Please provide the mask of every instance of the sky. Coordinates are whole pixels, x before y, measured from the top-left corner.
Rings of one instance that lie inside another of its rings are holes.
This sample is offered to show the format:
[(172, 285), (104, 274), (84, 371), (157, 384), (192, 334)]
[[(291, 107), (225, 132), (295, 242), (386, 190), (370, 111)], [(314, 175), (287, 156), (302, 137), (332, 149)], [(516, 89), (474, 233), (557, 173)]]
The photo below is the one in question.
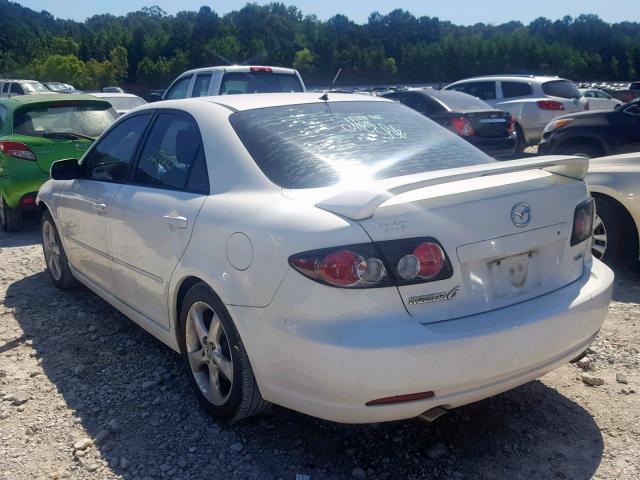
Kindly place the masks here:
[[(320, 1), (304, 0), (280, 0), (287, 5), (295, 5), (305, 14), (315, 14), (323, 21), (340, 12), (358, 23), (366, 23), (369, 14), (376, 10), (384, 14), (396, 8), (402, 8), (418, 16), (425, 15), (451, 21), (456, 24), (467, 25), (478, 23), (498, 24), (517, 19), (525, 24), (541, 16), (552, 19), (562, 18), (566, 15), (577, 16), (584, 13), (592, 13), (611, 23), (623, 21), (640, 21), (640, 0), (479, 0), (455, 0), (450, 2), (439, 0), (324, 0)], [(146, 6), (158, 5), (169, 14), (174, 14), (181, 10), (198, 10), (201, 5), (208, 5), (219, 14), (239, 9), (248, 2), (237, 0), (111, 0), (107, 1), (67, 0), (16, 0), (21, 4), (37, 11), (46, 10), (57, 17), (81, 21), (95, 14), (108, 13), (115, 15), (122, 15)], [(260, 4), (271, 3), (268, 1), (252, 0)]]

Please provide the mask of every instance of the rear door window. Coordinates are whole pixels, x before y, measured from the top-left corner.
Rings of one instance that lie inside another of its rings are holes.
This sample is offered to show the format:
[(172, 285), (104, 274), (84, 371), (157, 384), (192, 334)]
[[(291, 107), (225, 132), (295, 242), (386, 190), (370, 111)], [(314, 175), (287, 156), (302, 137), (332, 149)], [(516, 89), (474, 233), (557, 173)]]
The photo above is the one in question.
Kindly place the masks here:
[(506, 98), (522, 97), (532, 95), (532, 88), (530, 84), (522, 82), (506, 82), (501, 82), (503, 97)]
[(208, 95), (210, 85), (212, 77), (212, 73), (202, 73), (197, 75), (194, 84), (191, 97), (199, 97)]
[[(170, 113), (161, 113), (154, 122), (141, 153), (139, 161), (135, 172), (134, 183), (159, 188), (177, 190), (188, 190), (193, 189), (198, 193), (207, 193), (208, 187), (204, 157), (203, 147), (199, 130), (194, 120), (188, 116)], [(190, 179), (190, 175), (195, 164), (198, 164), (197, 171), (198, 179)], [(202, 170), (203, 165), (205, 174)]]
[(187, 97), (188, 91), (189, 86), (191, 81), (191, 75), (181, 78), (174, 83), (167, 92), (164, 98), (168, 100), (173, 99), (183, 99)]
[(83, 177), (90, 180), (121, 183), (125, 182), (128, 178), (130, 169), (129, 167), (133, 159), (140, 140), (151, 117), (151, 112), (147, 112), (126, 118), (107, 133), (100, 140), (87, 154), (82, 161), (82, 167)]
[(543, 91), (546, 95), (551, 96), (568, 99), (579, 98), (582, 96), (578, 89), (572, 82), (565, 80), (554, 80), (542, 84)]
[(18, 95), (23, 95), (24, 93), (24, 91), (20, 84), (13, 82), (15, 83), (11, 83), (10, 92), (10, 93)]
[(244, 94), (255, 93), (278, 93), (299, 92), (303, 91), (302, 86), (296, 75), (292, 74), (284, 74), (268, 72), (229, 72), (224, 74), (220, 89), (220, 95)]

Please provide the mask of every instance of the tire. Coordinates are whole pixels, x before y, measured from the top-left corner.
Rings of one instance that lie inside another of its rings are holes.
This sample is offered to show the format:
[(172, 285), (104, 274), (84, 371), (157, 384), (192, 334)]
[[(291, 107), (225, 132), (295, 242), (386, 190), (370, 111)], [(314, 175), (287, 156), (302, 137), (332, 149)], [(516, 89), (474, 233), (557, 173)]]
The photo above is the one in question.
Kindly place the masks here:
[(523, 131), (520, 125), (518, 124), (517, 123), (515, 127), (516, 131), (516, 135), (517, 139), (516, 148), (514, 153), (520, 153), (524, 152), (525, 148), (527, 147), (526, 142)]
[(594, 145), (588, 144), (576, 143), (561, 147), (561, 154), (566, 155), (576, 156), (580, 156), (588, 158), (597, 158), (603, 156), (605, 153), (603, 148)]
[(594, 197), (596, 204), (596, 219), (594, 223), (594, 233), (592, 251), (594, 256), (608, 265), (633, 269), (638, 269), (638, 241), (635, 226), (622, 206), (609, 197), (599, 195)]
[(190, 383), (202, 407), (216, 419), (227, 420), (232, 423), (262, 413), (271, 405), (261, 397), (245, 348), (232, 320), (223, 304), (205, 283), (199, 283), (190, 288), (185, 297), (180, 312), (179, 333), (179, 344), (184, 365), (187, 371)]
[(0, 196), (0, 227), (6, 232), (14, 232), (19, 231), (22, 227), (22, 214), (19, 208), (13, 208), (6, 204), (2, 196)]
[(71, 272), (66, 254), (53, 219), (49, 211), (45, 211), (41, 216), (40, 227), (42, 239), (43, 252), (49, 276), (52, 282), (58, 289), (67, 290), (77, 286), (77, 281)]

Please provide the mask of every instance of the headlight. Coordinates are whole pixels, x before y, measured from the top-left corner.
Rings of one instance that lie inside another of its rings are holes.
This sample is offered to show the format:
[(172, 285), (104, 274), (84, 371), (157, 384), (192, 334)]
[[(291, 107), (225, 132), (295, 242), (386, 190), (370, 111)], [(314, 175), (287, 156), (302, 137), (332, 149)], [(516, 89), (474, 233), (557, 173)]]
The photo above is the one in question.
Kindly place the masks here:
[(561, 119), (559, 120), (555, 120), (547, 124), (545, 128), (544, 129), (543, 133), (547, 133), (550, 132), (567, 125), (573, 121), (573, 119)]

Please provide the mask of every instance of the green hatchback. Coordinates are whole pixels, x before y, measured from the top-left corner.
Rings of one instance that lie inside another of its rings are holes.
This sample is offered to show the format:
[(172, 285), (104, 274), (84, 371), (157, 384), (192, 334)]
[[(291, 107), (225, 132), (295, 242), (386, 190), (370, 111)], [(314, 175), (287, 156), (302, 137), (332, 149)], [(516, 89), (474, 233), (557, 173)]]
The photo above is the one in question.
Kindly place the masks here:
[(117, 119), (118, 115), (109, 103), (94, 97), (82, 95), (43, 94), (19, 96), (0, 99), (0, 227), (8, 232), (19, 230), (22, 225), (22, 213), (36, 209), (35, 200), (38, 189), (48, 179), (51, 165), (54, 161), (69, 158), (80, 158), (95, 139), (99, 135)]

